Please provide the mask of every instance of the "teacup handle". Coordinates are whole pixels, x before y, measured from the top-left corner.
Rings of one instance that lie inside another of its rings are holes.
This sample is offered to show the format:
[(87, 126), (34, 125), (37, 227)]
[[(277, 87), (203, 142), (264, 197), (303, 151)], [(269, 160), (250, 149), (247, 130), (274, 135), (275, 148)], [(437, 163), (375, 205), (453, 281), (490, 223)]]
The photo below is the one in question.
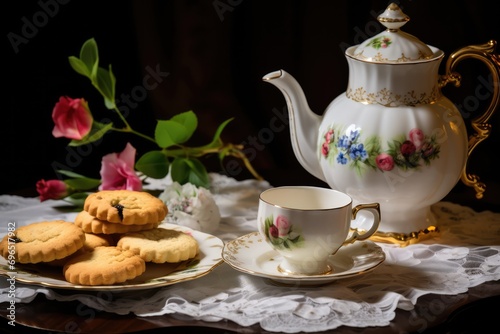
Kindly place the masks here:
[(381, 217), (380, 208), (380, 203), (372, 203), (370, 204), (360, 204), (356, 206), (352, 209), (352, 221), (356, 218), (358, 212), (362, 210), (366, 210), (371, 212), (374, 218), (371, 228), (367, 231), (361, 234), (360, 235), (356, 229), (353, 233), (349, 238), (344, 241), (343, 245), (347, 245), (356, 241), (360, 241), (365, 240), (372, 236), (378, 230), (380, 222)]

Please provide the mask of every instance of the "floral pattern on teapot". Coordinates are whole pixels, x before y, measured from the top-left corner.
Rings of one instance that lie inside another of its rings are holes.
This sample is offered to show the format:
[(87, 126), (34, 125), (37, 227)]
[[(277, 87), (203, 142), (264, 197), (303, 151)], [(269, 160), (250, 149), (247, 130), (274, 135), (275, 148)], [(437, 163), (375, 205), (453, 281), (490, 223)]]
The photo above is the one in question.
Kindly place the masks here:
[(293, 225), (292, 225), (287, 217), (282, 215), (278, 215), (274, 221), (273, 214), (265, 219), (263, 229), (265, 235), (268, 241), (273, 245), (280, 249), (290, 249), (293, 247), (300, 247), (304, 240), (303, 236), (299, 232), (295, 230)]
[(385, 36), (381, 37), (377, 37), (372, 39), (367, 45), (368, 46), (370, 46), (376, 49), (385, 48), (389, 47), (392, 43), (391, 39), (388, 37)]
[(392, 170), (397, 167), (405, 171), (410, 169), (417, 170), (423, 165), (429, 166), (432, 160), (439, 158), (440, 146), (435, 135), (425, 135), (421, 129), (417, 128), (411, 129), (407, 135), (401, 135), (387, 142), (387, 150), (382, 150), (381, 140), (379, 136), (374, 135), (367, 138), (364, 142), (360, 140), (361, 129), (350, 125), (344, 132), (341, 126), (331, 126), (324, 133), (321, 138), (320, 153), (321, 157), (325, 159), (331, 164), (335, 162), (341, 165), (348, 165), (355, 170), (361, 176), (366, 169), (378, 170), (383, 172)]

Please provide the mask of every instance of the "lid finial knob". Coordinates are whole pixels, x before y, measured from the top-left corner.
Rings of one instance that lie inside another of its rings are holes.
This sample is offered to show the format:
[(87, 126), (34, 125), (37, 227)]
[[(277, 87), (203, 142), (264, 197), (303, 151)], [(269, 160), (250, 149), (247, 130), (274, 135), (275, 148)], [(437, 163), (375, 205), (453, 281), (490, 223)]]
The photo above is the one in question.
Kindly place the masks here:
[(390, 30), (397, 30), (405, 24), (410, 20), (409, 16), (403, 13), (399, 6), (395, 3), (391, 3), (382, 14), (379, 15), (377, 19), (383, 25)]

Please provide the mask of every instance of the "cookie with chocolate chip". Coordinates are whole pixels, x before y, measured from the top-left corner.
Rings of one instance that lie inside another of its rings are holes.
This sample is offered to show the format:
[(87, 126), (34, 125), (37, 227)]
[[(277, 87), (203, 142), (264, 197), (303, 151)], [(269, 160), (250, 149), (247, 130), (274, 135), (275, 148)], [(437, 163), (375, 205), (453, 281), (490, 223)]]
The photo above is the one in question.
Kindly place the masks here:
[(74, 224), (82, 228), (86, 233), (103, 234), (107, 235), (120, 233), (133, 232), (151, 229), (159, 226), (160, 222), (149, 223), (145, 224), (137, 225), (128, 225), (117, 223), (112, 223), (102, 220), (90, 215), (87, 211), (83, 210), (75, 217)]
[(168, 212), (168, 208), (164, 202), (158, 198), (146, 192), (127, 190), (104, 190), (90, 194), (86, 199), (84, 203), (84, 210), (94, 217), (98, 219), (106, 221), (110, 223), (120, 223), (126, 225), (139, 225), (160, 222), (165, 218)]
[(54, 220), (52, 221), (42, 221), (19, 227), (13, 232), (14, 236), (10, 234), (6, 235), (0, 243), (0, 252), (3, 257), (7, 259), (13, 253), (17, 263), (24, 264), (34, 264), (44, 262), (50, 262), (55, 260), (62, 259), (76, 252), (84, 246), (85, 240), (85, 232), (79, 227), (70, 222), (62, 220)]

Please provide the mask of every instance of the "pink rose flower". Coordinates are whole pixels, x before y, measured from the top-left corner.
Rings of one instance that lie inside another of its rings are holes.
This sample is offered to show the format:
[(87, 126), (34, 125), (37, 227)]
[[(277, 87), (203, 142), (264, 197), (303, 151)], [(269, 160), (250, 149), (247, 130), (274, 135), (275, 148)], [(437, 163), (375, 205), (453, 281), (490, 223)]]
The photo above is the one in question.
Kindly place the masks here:
[(321, 151), (324, 157), (327, 157), (329, 152), (329, 144), (326, 142), (325, 141), (322, 145)]
[(101, 169), (100, 173), (102, 182), (99, 188), (101, 190), (122, 190), (122, 189), (138, 191), (142, 191), (142, 182), (136, 173), (134, 168), (136, 149), (128, 142), (125, 148), (120, 154), (113, 153), (103, 156)]
[(394, 167), (394, 162), (393, 157), (388, 154), (384, 153), (382, 153), (378, 155), (375, 160), (378, 167), (380, 169), (384, 171), (389, 171), (393, 169)]
[(325, 140), (327, 143), (331, 143), (331, 142), (334, 138), (334, 131), (335, 130), (331, 129), (325, 134)]
[(403, 156), (408, 157), (415, 153), (416, 149), (416, 147), (411, 141), (407, 140), (408, 141), (403, 142), (400, 148), (400, 152), (401, 152)]
[(63, 181), (59, 180), (50, 180), (46, 181), (42, 179), (36, 183), (36, 189), (40, 196), (40, 201), (42, 202), (49, 199), (61, 199), (65, 197), (69, 194), (68, 192), (67, 185)]
[(55, 126), (52, 132), (54, 137), (65, 137), (71, 139), (80, 140), (90, 132), (93, 121), (92, 115), (88, 107), (88, 103), (83, 99), (74, 99), (67, 97), (60, 97), (59, 101), (55, 106), (52, 113), (52, 118), (55, 124)]
[(419, 150), (422, 146), (425, 138), (424, 134), (422, 130), (417, 128), (413, 128), (409, 133), (409, 137), (410, 141), (414, 144), (417, 150)]
[(277, 227), (278, 231), (278, 235), (281, 237), (286, 236), (289, 232), (291, 226), (287, 218), (287, 217), (281, 215), (277, 216), (277, 217), (274, 225)]

